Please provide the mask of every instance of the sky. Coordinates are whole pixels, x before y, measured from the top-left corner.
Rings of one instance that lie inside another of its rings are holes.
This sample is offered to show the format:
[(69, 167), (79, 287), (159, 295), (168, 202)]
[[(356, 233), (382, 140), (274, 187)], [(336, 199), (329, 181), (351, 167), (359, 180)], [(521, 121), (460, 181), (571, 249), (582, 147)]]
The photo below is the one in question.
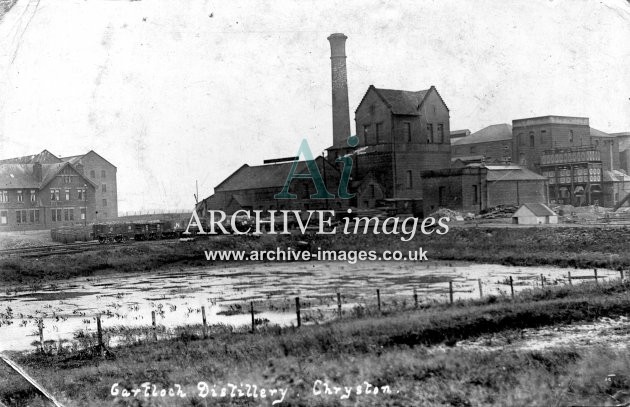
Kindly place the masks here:
[(546, 115), (588, 116), (592, 127), (609, 132), (630, 131), (630, 3), (626, 0), (481, 0), (473, 1), (301, 0), (137, 0), (20, 0), (0, 21), (0, 158), (34, 154), (46, 149), (59, 156), (75, 155), (94, 150), (117, 166), (119, 212), (192, 207), (197, 181), (201, 198), (213, 194), (213, 188), (243, 164), (258, 165), (265, 159), (295, 155), (302, 139), (306, 138), (314, 154), (319, 154), (332, 143), (330, 51), (327, 36), (340, 31), (348, 36), (346, 47), (352, 129), (355, 109), (369, 86), (417, 91), (435, 86), (450, 109), (451, 130), (467, 128), (474, 132), (493, 123), (510, 123), (514, 119)]

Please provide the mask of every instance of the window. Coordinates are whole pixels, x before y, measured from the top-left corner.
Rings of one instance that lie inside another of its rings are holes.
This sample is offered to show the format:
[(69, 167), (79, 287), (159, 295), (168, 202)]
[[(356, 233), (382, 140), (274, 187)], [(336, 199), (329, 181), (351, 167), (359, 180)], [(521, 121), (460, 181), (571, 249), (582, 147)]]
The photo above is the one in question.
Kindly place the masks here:
[(17, 210), (16, 213), (16, 223), (18, 224), (23, 223), (27, 223), (27, 211), (25, 210)]
[(375, 136), (376, 138), (375, 143), (377, 144), (381, 141), (382, 133), (382, 127), (383, 123), (377, 123), (375, 127)]
[(29, 221), (30, 223), (34, 223), (35, 221), (35, 215), (34, 210), (29, 210)]
[(534, 132), (530, 132), (529, 135), (530, 143), (530, 147), (534, 147), (535, 145), (535, 141)]
[(403, 125), (403, 137), (407, 142), (411, 142), (412, 141), (411, 136), (411, 123), (409, 122), (404, 122)]
[(69, 213), (69, 219), (70, 221), (74, 221), (74, 208), (70, 208), (68, 209)]
[(9, 202), (8, 195), (8, 191), (4, 190), (2, 191), (0, 191), (0, 202), (5, 202), (3, 203)]
[(472, 185), (472, 203), (474, 204), (478, 204), (478, 186), (476, 185)]
[(58, 222), (62, 221), (62, 209), (58, 208), (55, 208), (51, 209), (51, 220), (54, 222)]
[(102, 179), (106, 178), (106, 172), (105, 170), (101, 170), (101, 178), (104, 178)]
[(371, 104), (369, 108), (370, 114), (373, 115), (375, 114), (375, 104)]
[(477, 150), (477, 147), (475, 146), (471, 146), (470, 149), (470, 154), (476, 154)]
[(71, 190), (67, 189), (65, 191), (65, 199), (66, 201), (70, 200), (70, 191)]
[(438, 142), (440, 143), (444, 143), (444, 125), (440, 123), (437, 127), (438, 135)]
[(68, 208), (64, 208), (63, 210), (64, 216), (64, 220), (67, 221), (69, 220), (69, 210)]
[(90, 178), (95, 178), (95, 172), (96, 171), (92, 170), (90, 172)]
[(365, 144), (369, 143), (368, 142), (368, 136), (370, 125), (364, 125), (363, 128), (363, 139)]
[(0, 224), (5, 225), (8, 223), (8, 211), (0, 211)]
[(519, 143), (521, 146), (525, 146), (526, 145), (526, 141), (525, 136), (523, 133), (519, 133), (518, 137), (519, 141)]
[(540, 137), (540, 144), (544, 144), (546, 141), (547, 136), (546, 134), (546, 130), (541, 130)]
[(86, 199), (85, 190), (83, 189), (78, 189), (77, 192), (77, 200), (84, 200)]
[(35, 203), (36, 201), (36, 191), (34, 190), (30, 190), (30, 202)]
[(40, 223), (40, 213), (39, 209), (35, 210), (34, 209), (35, 219), (35, 223)]
[(67, 175), (63, 177), (64, 181), (64, 183), (69, 184), (73, 183), (72, 182), (72, 176)]
[(433, 124), (429, 123), (428, 125), (427, 123), (427, 144), (430, 144), (434, 142), (433, 128)]
[(17, 193), (17, 202), (23, 202), (24, 200), (23, 192), (22, 190), (18, 190)]
[(50, 192), (51, 193), (50, 198), (51, 201), (59, 201), (60, 199), (60, 190), (58, 189), (51, 189)]
[(406, 184), (408, 189), (411, 189), (413, 186), (412, 172), (411, 170), (407, 170), (406, 175)]
[(572, 144), (573, 144), (574, 140), (574, 135), (573, 130), (569, 130), (569, 143)]
[[(104, 199), (102, 201), (102, 206), (107, 206), (107, 201), (108, 200)], [(308, 185), (307, 187), (307, 194), (308, 192)]]
[(102, 192), (105, 193), (107, 192), (107, 188), (106, 184), (102, 184), (101, 189)]
[(85, 220), (86, 218), (86, 208), (84, 207), (82, 208), (80, 208), (80, 218), (81, 220)]

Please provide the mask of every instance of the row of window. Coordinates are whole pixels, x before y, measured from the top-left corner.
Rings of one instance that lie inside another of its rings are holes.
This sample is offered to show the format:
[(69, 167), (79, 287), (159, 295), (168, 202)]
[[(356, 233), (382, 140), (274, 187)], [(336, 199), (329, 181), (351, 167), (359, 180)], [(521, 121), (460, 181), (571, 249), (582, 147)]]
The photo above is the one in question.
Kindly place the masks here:
[[(74, 208), (52, 208), (51, 211), (51, 222), (71, 221), (75, 221), (75, 214)], [(86, 220), (86, 208), (80, 208), (80, 220)]]
[[(531, 131), (527, 134), (519, 133), (518, 137), (519, 145), (522, 146), (527, 146), (529, 143), (529, 147), (535, 147), (537, 143), (536, 142), (535, 131)], [(585, 140), (587, 145), (589, 143), (586, 139), (580, 138), (576, 138), (573, 130), (569, 130), (568, 137), (568, 144), (573, 145), (578, 143), (581, 145)], [(549, 144), (551, 139), (548, 135), (546, 130), (540, 130), (538, 144), (540, 145)], [(600, 143), (596, 140), (596, 146)]]
[(557, 173), (553, 171), (543, 171), (542, 175), (548, 178), (550, 184), (556, 184), (556, 179), (558, 184), (569, 184), (572, 182), (576, 183), (591, 182), (600, 182), (602, 173), (600, 168), (576, 168), (572, 174), (570, 169), (560, 169)]
[[(40, 213), (40, 209), (30, 209), (28, 210), (25, 209), (21, 210), (15, 210), (15, 219), (16, 224), (37, 224), (41, 223)], [(51, 211), (51, 222), (74, 221), (75, 219), (75, 208), (53, 208)], [(0, 213), (0, 225), (7, 225), (9, 222), (8, 216), (10, 211), (3, 209)], [(87, 211), (84, 207), (79, 209), (79, 220), (85, 220)]]
[[(523, 133), (519, 133), (518, 138), (520, 146), (527, 146), (529, 143), (529, 147), (536, 147), (536, 139), (534, 131), (530, 131), (528, 135)], [(539, 136), (539, 145), (542, 145), (548, 142), (547, 134), (547, 130), (541, 130)], [(570, 131), (572, 137), (573, 131)]]
[[(50, 201), (61, 201), (61, 189), (57, 188), (52, 188), (54, 189), (50, 189)], [(86, 189), (76, 189), (76, 199), (81, 201), (86, 199)], [(64, 196), (66, 201), (71, 200), (73, 195), (71, 189), (64, 189)]]
[[(9, 201), (9, 191), (5, 190), (1, 190), (0, 193), (0, 203), (8, 203)], [(16, 195), (16, 201), (19, 202), (24, 202), (26, 191), (21, 190), (17, 190)], [(32, 202), (36, 202), (36, 190), (30, 190), (30, 201)]]
[[(96, 174), (95, 170), (91, 170), (90, 173), (90, 178), (94, 179), (95, 177), (96, 179)], [(106, 178), (106, 172), (105, 170), (101, 170), (101, 178), (104, 179)]]
[[(426, 127), (426, 136), (427, 134), (426, 143), (429, 144), (433, 144), (437, 143), (441, 144), (445, 143), (445, 135), (444, 124), (438, 123), (435, 127), (433, 123), (428, 123)], [(371, 129), (372, 125), (370, 124), (363, 125), (363, 139), (365, 140), (365, 144), (378, 144), (383, 141), (383, 123), (380, 122), (375, 124), (374, 136), (371, 135)], [(403, 138), (408, 142), (412, 142), (412, 135), (411, 122), (403, 122), (402, 130), (403, 132)]]

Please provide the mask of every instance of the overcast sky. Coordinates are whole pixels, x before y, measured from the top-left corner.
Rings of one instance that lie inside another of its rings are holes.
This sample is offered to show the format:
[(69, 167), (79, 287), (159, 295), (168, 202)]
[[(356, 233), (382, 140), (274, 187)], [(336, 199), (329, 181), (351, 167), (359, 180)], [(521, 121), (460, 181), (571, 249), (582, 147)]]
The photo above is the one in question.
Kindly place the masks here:
[(329, 34), (336, 31), (347, 34), (347, 59), (351, 116), (368, 86), (420, 91), (434, 84), (450, 109), (452, 129), (469, 128), (473, 132), (494, 123), (510, 123), (514, 119), (551, 114), (589, 117), (592, 127), (609, 132), (630, 131), (630, 4), (625, 0), (411, 1), (161, 0), (22, 0), (0, 20), (0, 158), (32, 154), (47, 149), (61, 157), (95, 150), (118, 167), (119, 210), (191, 208), (196, 179), (203, 197), (243, 163), (261, 164), (263, 159), (295, 155), (301, 140), (306, 137), (316, 155), (332, 143)]

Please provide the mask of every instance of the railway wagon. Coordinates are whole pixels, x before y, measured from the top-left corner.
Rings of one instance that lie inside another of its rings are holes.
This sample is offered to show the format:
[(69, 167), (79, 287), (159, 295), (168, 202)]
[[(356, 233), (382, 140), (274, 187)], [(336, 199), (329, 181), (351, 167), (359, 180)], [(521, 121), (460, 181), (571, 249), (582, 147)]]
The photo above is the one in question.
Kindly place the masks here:
[(114, 222), (110, 223), (93, 224), (93, 238), (99, 241), (99, 243), (107, 243), (127, 241), (134, 237), (134, 229), (133, 224), (129, 223)]

